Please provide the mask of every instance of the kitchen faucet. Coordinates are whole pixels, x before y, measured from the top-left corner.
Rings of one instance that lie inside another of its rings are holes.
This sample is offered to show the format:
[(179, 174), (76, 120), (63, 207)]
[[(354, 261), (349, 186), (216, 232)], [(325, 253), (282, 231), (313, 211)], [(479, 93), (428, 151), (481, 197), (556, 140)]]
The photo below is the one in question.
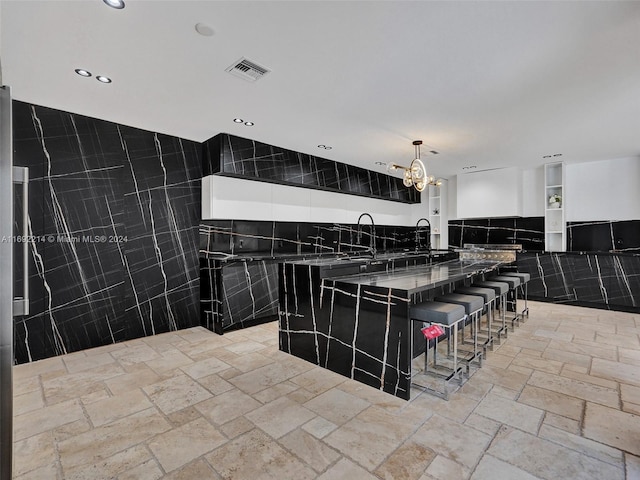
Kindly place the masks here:
[(371, 226), (370, 243), (369, 248), (372, 254), (373, 258), (376, 258), (376, 235), (375, 224), (372, 217), (369, 213), (362, 213), (359, 217), (357, 223), (357, 241), (360, 246), (362, 233), (361, 230), (361, 226), (360, 222), (364, 216), (368, 216), (371, 222)]
[(426, 218), (420, 218), (416, 223), (415, 239), (416, 251), (419, 250), (420, 240), (420, 230), (419, 223), (424, 220), (427, 224), (427, 250), (431, 252), (431, 241), (430, 243), (431, 228), (430, 221)]

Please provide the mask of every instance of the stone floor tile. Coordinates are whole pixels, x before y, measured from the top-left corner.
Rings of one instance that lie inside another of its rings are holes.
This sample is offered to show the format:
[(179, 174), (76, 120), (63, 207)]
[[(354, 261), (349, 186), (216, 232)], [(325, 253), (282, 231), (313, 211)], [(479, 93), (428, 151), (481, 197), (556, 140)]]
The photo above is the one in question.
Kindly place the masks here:
[(189, 365), (180, 368), (181, 370), (192, 378), (199, 379), (226, 369), (230, 366), (217, 358), (209, 358), (207, 359), (198, 361)]
[(157, 464), (155, 460), (151, 459), (118, 476), (117, 480), (157, 480), (163, 478), (164, 474)]
[(588, 372), (586, 373), (577, 372), (575, 369), (567, 368), (569, 364), (565, 364), (561, 372), (561, 376), (566, 377), (585, 382), (597, 385), (614, 390), (618, 389), (618, 383), (615, 381), (597, 376), (591, 375)]
[(590, 374), (593, 376), (602, 377), (608, 379), (613, 379), (618, 381), (624, 383), (640, 386), (640, 368), (637, 366), (619, 362), (615, 362), (597, 358), (593, 358)]
[(619, 361), (625, 363), (633, 365), (640, 366), (640, 349), (632, 349), (624, 348), (620, 347), (618, 350), (619, 354)]
[(148, 442), (149, 447), (165, 472), (170, 472), (180, 467), (226, 443), (227, 439), (219, 431), (202, 417), (179, 427), (158, 435)]
[(122, 451), (93, 463), (67, 466), (64, 470), (64, 476), (65, 480), (82, 480), (106, 478), (115, 478), (122, 474), (132, 471), (136, 466), (149, 461), (153, 461), (153, 457), (147, 448), (143, 445), (136, 445)]
[(168, 375), (172, 374), (174, 370), (195, 363), (192, 359), (182, 353), (171, 345), (170, 349), (162, 353), (160, 358), (153, 359), (145, 362), (147, 366), (160, 375)]
[(253, 398), (257, 400), (262, 403), (268, 403), (278, 398), (282, 397), (291, 393), (299, 389), (299, 386), (295, 384), (290, 381), (286, 381), (265, 389), (253, 394)]
[(546, 338), (563, 341), (571, 342), (573, 339), (573, 334), (564, 332), (559, 332), (554, 330), (538, 329), (534, 331), (534, 337), (541, 337)]
[(316, 478), (315, 471), (289, 453), (270, 437), (259, 429), (255, 429), (227, 443), (205, 456), (206, 460), (220, 475), (224, 480), (249, 479), (283, 479), (310, 480)]
[(617, 407), (619, 403), (619, 395), (617, 390), (612, 389), (585, 382), (543, 372), (534, 372), (528, 382), (529, 385), (535, 386), (556, 392), (609, 406), (613, 406)]
[(205, 388), (214, 395), (218, 395), (227, 391), (234, 389), (235, 387), (230, 383), (217, 374), (213, 374), (198, 379), (198, 383)]
[(305, 407), (313, 411), (328, 420), (336, 424), (341, 425), (355, 416), (365, 409), (370, 406), (370, 403), (336, 388), (335, 388), (313, 398), (304, 404)]
[(503, 426), (487, 452), (497, 458), (546, 480), (568, 479), (575, 480), (591, 480), (596, 479), (621, 480), (625, 477), (623, 470), (605, 462), (593, 458), (519, 430)]
[[(388, 455), (401, 445), (416, 429), (415, 422), (410, 418), (395, 415), (377, 407), (370, 407), (351, 420), (335, 430), (322, 440), (326, 443), (371, 471), (378, 467)], [(376, 439), (373, 443), (370, 439)]]
[(398, 479), (409, 480), (415, 480), (419, 479), (428, 466), (436, 456), (434, 452), (422, 445), (411, 441), (407, 441), (395, 450), (374, 472), (377, 476), (385, 480), (394, 480)]
[(172, 413), (203, 401), (212, 397), (211, 393), (202, 387), (194, 380), (184, 374), (178, 374), (170, 378), (154, 384), (146, 386), (143, 389), (150, 399), (163, 413), (168, 414)]
[(358, 465), (345, 458), (343, 458), (331, 467), (324, 473), (318, 477), (318, 480), (342, 480), (346, 479), (361, 480), (378, 480), (377, 478)]
[(521, 469), (487, 454), (485, 454), (476, 468), (471, 477), (471, 480), (539, 480), (539, 478)]
[(426, 474), (437, 480), (446, 480), (457, 479), (464, 480), (468, 479), (471, 472), (469, 469), (446, 457), (438, 454), (426, 470)]
[(254, 410), (245, 414), (246, 418), (274, 438), (279, 438), (315, 417), (315, 413), (293, 401), (286, 397), (281, 397)]
[(73, 399), (98, 391), (104, 390), (105, 386), (103, 382), (108, 379), (126, 373), (116, 362), (73, 374), (58, 375), (48, 378), (43, 375), (42, 380), (44, 397), (48, 406), (57, 403)]
[(20, 368), (15, 368), (13, 374), (15, 383), (19, 383), (26, 379), (46, 373), (57, 372), (67, 373), (66, 367), (61, 356), (57, 357), (54, 357), (20, 365)]
[(229, 380), (233, 384), (238, 388), (249, 394), (253, 394), (282, 382), (308, 370), (316, 367), (310, 363), (291, 362), (291, 364), (279, 363), (276, 362), (259, 368), (255, 370), (235, 376)]
[(109, 378), (104, 381), (105, 384), (113, 395), (116, 395), (143, 387), (157, 382), (161, 380), (161, 377), (145, 365), (133, 372), (120, 375)]
[(31, 471), (19, 476), (13, 476), (14, 480), (41, 480), (45, 479), (50, 480), (64, 480), (60, 469), (57, 463), (51, 463), (51, 464), (41, 467)]
[(626, 478), (626, 480), (633, 480), (640, 479), (640, 457), (632, 455), (625, 453)]
[(624, 468), (623, 455), (620, 450), (608, 446), (568, 432), (548, 425), (542, 425), (538, 434), (538, 436), (591, 457), (613, 465), (619, 468)]
[(234, 389), (204, 401), (195, 405), (195, 408), (205, 417), (217, 425), (221, 425), (261, 406), (262, 404), (253, 398), (236, 389)]
[(527, 383), (530, 375), (486, 365), (483, 368), (477, 371), (472, 378), (477, 377), (477, 381), (480, 381), (497, 385), (514, 390), (521, 390), (523, 386)]
[(17, 416), (38, 409), (43, 408), (45, 405), (41, 390), (39, 389), (18, 395), (14, 394), (13, 409), (13, 414)]
[(337, 425), (327, 420), (320, 416), (317, 416), (300, 427), (317, 438), (321, 439), (330, 433), (338, 427)]
[(558, 374), (561, 370), (563, 363), (547, 358), (538, 358), (527, 355), (520, 354), (512, 360), (512, 365), (525, 367), (554, 374)]
[(199, 459), (175, 471), (170, 473), (164, 477), (164, 480), (215, 480), (220, 479), (219, 475), (212, 468), (204, 459)]
[(193, 406), (168, 414), (167, 418), (173, 427), (178, 427), (197, 419), (202, 417), (199, 411)]
[(493, 437), (468, 426), (457, 423), (438, 415), (433, 415), (423, 426), (418, 429), (410, 439), (420, 444), (447, 458), (455, 458), (457, 462), (470, 469), (477, 463)]
[(576, 420), (580, 419), (582, 415), (584, 404), (583, 400), (546, 389), (540, 388), (527, 384), (517, 399), (518, 402)]
[(555, 341), (556, 340), (551, 341), (548, 348), (558, 351), (562, 351), (572, 353), (611, 360), (617, 360), (617, 350), (615, 346), (599, 343), (594, 341), (590, 341), (577, 338), (573, 342)]
[(640, 404), (640, 387), (636, 386), (629, 385), (622, 383), (620, 385), (621, 395), (621, 399), (624, 401), (631, 402), (636, 404)]
[(515, 401), (490, 392), (480, 403), (474, 411), (477, 414), (494, 420), (498, 422), (518, 428), (531, 433), (536, 433), (541, 422), (544, 414), (542, 410)]
[(584, 437), (591, 439), (596, 441), (628, 452), (640, 456), (640, 416), (634, 415), (611, 408), (589, 402), (587, 402), (584, 419), (583, 432)]
[(640, 347), (640, 341), (637, 335), (620, 335), (613, 333), (596, 332), (595, 342), (604, 344), (611, 345), (628, 348)]
[(140, 390), (136, 390), (124, 395), (120, 395), (111, 397), (86, 405), (85, 408), (93, 425), (97, 427), (140, 411), (144, 410), (153, 406), (144, 393)]
[(81, 406), (79, 400), (72, 400), (46, 407), (36, 410), (14, 417), (14, 441), (19, 441), (29, 437), (84, 418), (84, 414)]
[(235, 438), (240, 435), (256, 428), (254, 424), (245, 418), (243, 417), (237, 417), (221, 426), (220, 424), (219, 430), (228, 438)]
[(317, 395), (326, 391), (346, 381), (348, 378), (333, 372), (327, 372), (320, 368), (314, 368), (297, 376), (292, 378), (291, 381), (296, 384)]
[(48, 431), (43, 433), (35, 435), (20, 441), (14, 443), (14, 461), (13, 476), (19, 476), (31, 471), (56, 463), (57, 456), (55, 451), (54, 438), (52, 432)]
[(279, 443), (287, 449), (296, 455), (317, 472), (322, 472), (330, 465), (337, 461), (341, 456), (340, 454), (310, 434), (300, 429), (296, 429), (279, 439)]
[(554, 413), (546, 412), (543, 422), (543, 425), (547, 425), (553, 427), (578, 435), (580, 434), (580, 430), (581, 420), (577, 420), (566, 417)]
[(497, 432), (500, 427), (501, 423), (482, 416), (474, 413), (472, 413), (466, 420), (463, 424), (474, 428), (477, 430), (487, 434), (493, 437)]
[(66, 356), (63, 359), (69, 373), (75, 373), (112, 363), (116, 361), (109, 353), (94, 353), (83, 357), (78, 356), (74, 357)]
[(477, 406), (480, 400), (463, 394), (459, 391), (450, 396), (448, 401), (432, 395), (425, 393), (421, 395), (412, 402), (412, 405), (418, 409), (425, 409), (432, 412), (437, 412), (437, 414), (458, 422), (463, 423)]
[(229, 358), (225, 362), (243, 372), (248, 372), (269, 364), (274, 363), (273, 359), (263, 355), (258, 352), (235, 356), (235, 358)]
[[(80, 434), (58, 443), (58, 450), (62, 465), (65, 470), (84, 465), (100, 464), (118, 452), (131, 447), (156, 435), (171, 429), (171, 426), (155, 408), (151, 408), (130, 416)], [(104, 475), (97, 475), (98, 479)]]
[(129, 345), (128, 348), (115, 351), (110, 354), (120, 363), (124, 365), (131, 365), (152, 360), (161, 358), (161, 355), (148, 345), (144, 343), (142, 343), (135, 345), (131, 345), (128, 341)]
[(236, 354), (241, 355), (256, 352), (266, 348), (264, 344), (250, 340), (246, 340), (248, 341), (233, 343), (228, 345), (224, 347), (226, 349)]
[(624, 402), (623, 400), (622, 405), (622, 411), (629, 413), (631, 413), (635, 415), (640, 416), (640, 405), (629, 402)]

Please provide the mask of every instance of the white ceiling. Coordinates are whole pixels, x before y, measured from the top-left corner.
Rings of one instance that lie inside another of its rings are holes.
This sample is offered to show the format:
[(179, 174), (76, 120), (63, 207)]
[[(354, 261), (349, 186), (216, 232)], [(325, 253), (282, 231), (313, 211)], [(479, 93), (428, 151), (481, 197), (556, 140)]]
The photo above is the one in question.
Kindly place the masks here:
[[(412, 139), (424, 140), (423, 159), (432, 148), (441, 154), (427, 157), (429, 170), (442, 177), (461, 173), (463, 166), (476, 165), (478, 170), (516, 165), (531, 167), (547, 162), (543, 155), (561, 153), (567, 163), (640, 156), (640, 2), (604, 1), (465, 2), (447, 1), (149, 1), (129, 0), (123, 10), (110, 9), (100, 0), (57, 1), (3, 0), (0, 5), (2, 78), (17, 99), (203, 142), (221, 131), (383, 172), (374, 162), (408, 163), (413, 157)], [(227, 74), (224, 69), (243, 56), (273, 70), (255, 84)], [(113, 78), (110, 86), (74, 74), (75, 67)], [(201, 21), (215, 30), (212, 37), (197, 35), (194, 26)], [(255, 122), (253, 128), (232, 123), (235, 116)], [(318, 144), (331, 145), (333, 150), (317, 149)]]

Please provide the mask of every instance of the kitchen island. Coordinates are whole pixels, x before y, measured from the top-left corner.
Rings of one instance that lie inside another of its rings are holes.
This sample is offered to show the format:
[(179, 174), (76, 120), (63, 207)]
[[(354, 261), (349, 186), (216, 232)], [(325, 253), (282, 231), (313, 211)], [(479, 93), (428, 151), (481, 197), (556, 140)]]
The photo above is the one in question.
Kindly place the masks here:
[[(410, 359), (425, 351), (425, 342), (420, 336), (419, 324), (412, 325), (409, 315), (410, 306), (448, 292), (455, 284), (470, 284), (472, 277), (481, 277), (499, 267), (503, 262), (486, 260), (476, 261), (449, 260), (439, 263), (401, 267), (383, 271), (376, 271), (376, 262), (360, 259), (320, 259), (286, 262), (279, 265), (279, 332), (280, 350), (399, 397), (408, 400), (410, 395)], [(411, 335), (414, 328), (419, 335)], [(411, 341), (416, 338), (412, 349)]]

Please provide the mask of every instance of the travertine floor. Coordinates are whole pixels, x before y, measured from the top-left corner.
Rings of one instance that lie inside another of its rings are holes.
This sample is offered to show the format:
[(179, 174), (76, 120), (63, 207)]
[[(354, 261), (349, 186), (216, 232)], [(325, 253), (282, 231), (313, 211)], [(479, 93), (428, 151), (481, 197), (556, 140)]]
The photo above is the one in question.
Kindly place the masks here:
[(485, 479), (503, 480), (551, 479), (640, 479), (640, 315), (636, 315), (530, 302), (531, 318), (490, 354), (485, 364), (449, 402), (422, 393), (408, 403), (277, 351), (277, 323), (255, 327), (219, 336), (199, 328), (164, 334), (15, 367), (15, 476), (20, 479), (279, 479)]

